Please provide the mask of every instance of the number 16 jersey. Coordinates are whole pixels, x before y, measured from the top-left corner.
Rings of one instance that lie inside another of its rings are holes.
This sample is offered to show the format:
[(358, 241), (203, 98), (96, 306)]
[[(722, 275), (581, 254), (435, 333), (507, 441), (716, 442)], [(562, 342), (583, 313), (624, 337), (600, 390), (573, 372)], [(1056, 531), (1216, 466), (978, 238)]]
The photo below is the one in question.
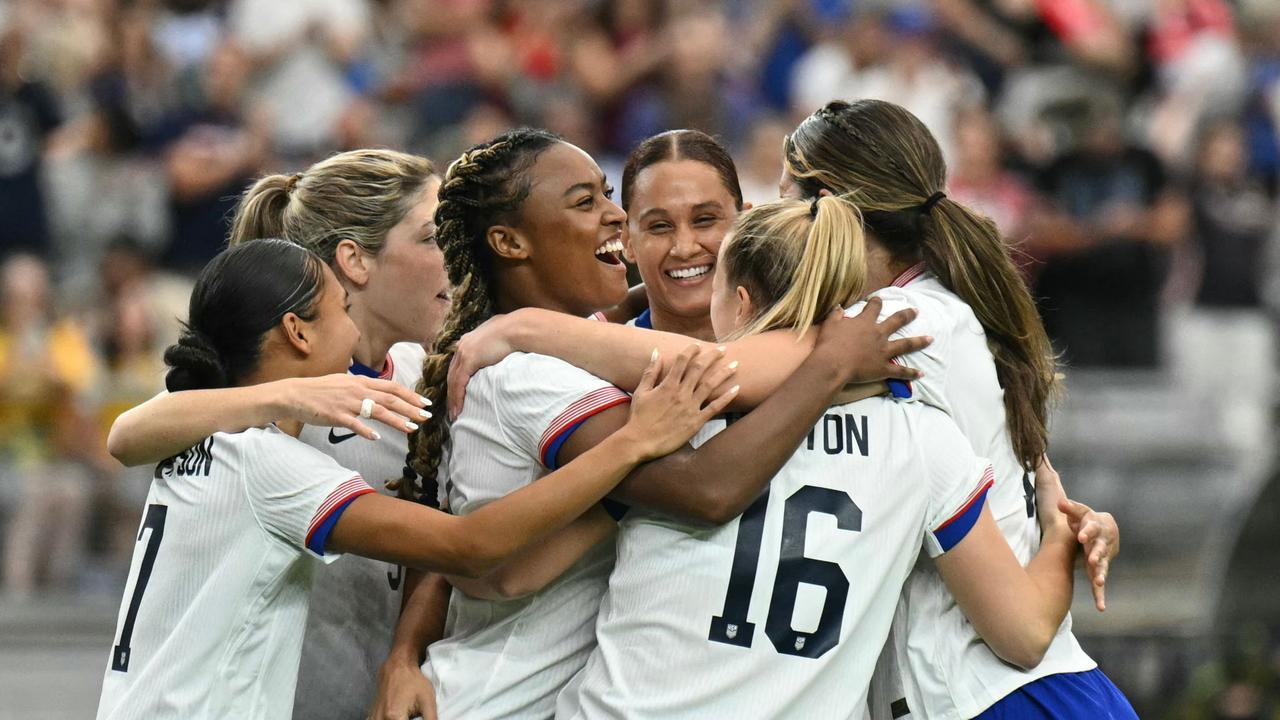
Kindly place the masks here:
[[(875, 662), (887, 638), (901, 588), (922, 549), (935, 558), (961, 541), (980, 514), (991, 479), (990, 470), (944, 412), (925, 406), (875, 398), (830, 408), (758, 500), (737, 519), (719, 528), (699, 528), (633, 509), (621, 523), (615, 565), (597, 624), (597, 647), (583, 670), (560, 695), (556, 716), (564, 718), (848, 718), (861, 716)], [(717, 418), (693, 439), (696, 447), (723, 429), (727, 421)]]

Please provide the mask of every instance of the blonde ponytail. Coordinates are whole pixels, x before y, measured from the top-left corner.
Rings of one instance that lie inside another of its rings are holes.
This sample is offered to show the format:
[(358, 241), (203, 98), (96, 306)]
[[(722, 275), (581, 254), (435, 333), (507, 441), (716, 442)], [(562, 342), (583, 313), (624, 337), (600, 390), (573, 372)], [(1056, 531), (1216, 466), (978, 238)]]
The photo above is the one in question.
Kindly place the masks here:
[(801, 335), (827, 310), (837, 304), (847, 306), (862, 296), (866, 283), (865, 243), (859, 212), (846, 198), (820, 197), (811, 202), (781, 201), (758, 206), (740, 216), (733, 232), (725, 244), (723, 263), (728, 283), (745, 287), (758, 308), (757, 315), (734, 335), (740, 337), (785, 327)]
[(229, 245), (234, 246), (253, 239), (272, 238), (285, 238), (284, 216), (291, 199), (291, 192), (296, 182), (291, 175), (273, 174), (259, 179), (244, 193), (236, 209), (229, 238)]

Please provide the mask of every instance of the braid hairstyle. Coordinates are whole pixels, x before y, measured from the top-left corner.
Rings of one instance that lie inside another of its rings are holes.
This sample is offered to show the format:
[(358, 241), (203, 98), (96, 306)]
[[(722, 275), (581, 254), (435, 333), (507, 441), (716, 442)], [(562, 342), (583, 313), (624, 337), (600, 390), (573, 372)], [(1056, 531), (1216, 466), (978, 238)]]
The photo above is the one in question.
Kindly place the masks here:
[[(494, 224), (518, 222), (521, 208), (532, 187), (528, 172), (542, 152), (563, 140), (546, 130), (523, 128), (510, 131), (466, 151), (449, 166), (439, 192), (439, 203), (435, 216), (438, 240), (454, 290), (451, 311), (424, 364), (418, 392), (430, 399), (435, 407), (447, 407), (447, 374), (459, 340), (494, 314), (494, 293), (492, 285), (492, 261), (485, 234)], [(426, 423), (411, 437), (412, 463), (422, 479), (422, 486), (405, 489), (416, 500), (436, 506), (438, 493), (438, 469), (449, 434), (445, 423)]]
[(1009, 431), (1015, 453), (1028, 470), (1035, 467), (1048, 445), (1048, 405), (1055, 392), (1055, 356), (1033, 300), (992, 220), (942, 195), (947, 169), (936, 140), (920, 120), (899, 105), (877, 100), (860, 100), (852, 103), (833, 101), (805, 119), (784, 143), (784, 166), (807, 197), (817, 196), (823, 188), (850, 198), (862, 213), (867, 230), (898, 259), (923, 260), (939, 281), (969, 305), (985, 331), (1004, 396)]

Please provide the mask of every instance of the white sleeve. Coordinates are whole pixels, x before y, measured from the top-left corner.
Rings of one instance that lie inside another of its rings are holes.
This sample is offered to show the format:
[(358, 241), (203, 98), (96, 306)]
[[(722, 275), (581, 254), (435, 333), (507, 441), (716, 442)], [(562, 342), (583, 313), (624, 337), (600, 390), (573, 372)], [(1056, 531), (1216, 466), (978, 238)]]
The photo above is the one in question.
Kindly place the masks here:
[(262, 436), (241, 444), (241, 464), (245, 488), (253, 513), (264, 530), (287, 544), (330, 562), (341, 554), (324, 552), (324, 543), (337, 519), (350, 501), (361, 495), (376, 492), (358, 473), (342, 467), (333, 459), (299, 441), (279, 433), (265, 430)]
[[(898, 287), (886, 287), (871, 293), (884, 301), (878, 321), (882, 322), (889, 316), (903, 309), (913, 308), (917, 310), (917, 318), (892, 335), (893, 339), (923, 336), (933, 336), (933, 343), (924, 349), (894, 359), (895, 363), (924, 372), (924, 378), (911, 382), (903, 381), (911, 392), (910, 400), (917, 400), (950, 413), (950, 406), (946, 399), (945, 384), (948, 373), (954, 323), (943, 305), (926, 296), (908, 293)], [(846, 309), (845, 316), (854, 317), (863, 310), (866, 302), (860, 302)]]
[(630, 396), (610, 383), (559, 359), (541, 355), (515, 353), (499, 364), (500, 373), (485, 379), (492, 382), (487, 391), (501, 399), (499, 418), (503, 437), (512, 448), (537, 458), (542, 465), (550, 469), (557, 467), (556, 457), (561, 445), (580, 424), (601, 411), (630, 401)]
[(989, 461), (976, 455), (967, 440), (949, 416), (935, 408), (925, 407), (922, 411), (917, 439), (919, 451), (923, 456), (930, 494), (926, 519), (924, 546), (930, 557), (937, 557), (958, 544), (976, 524), (986, 500), (986, 495), (994, 480), (994, 472)]

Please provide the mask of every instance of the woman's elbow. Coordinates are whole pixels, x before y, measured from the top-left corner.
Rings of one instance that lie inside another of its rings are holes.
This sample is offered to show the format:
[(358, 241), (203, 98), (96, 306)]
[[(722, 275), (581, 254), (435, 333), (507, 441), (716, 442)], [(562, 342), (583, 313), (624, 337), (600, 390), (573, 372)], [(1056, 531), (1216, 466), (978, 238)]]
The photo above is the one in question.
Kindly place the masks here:
[(1046, 632), (1041, 629), (1028, 633), (1022, 637), (1014, 638), (1009, 641), (992, 646), (993, 651), (1002, 659), (1025, 670), (1033, 669), (1041, 663), (1056, 633), (1056, 627), (1054, 632)]
[(122, 421), (118, 418), (109, 431), (106, 441), (106, 449), (111, 456), (125, 466), (134, 466), (143, 464), (144, 460), (139, 457), (135, 450), (128, 441), (128, 430), (120, 428)]

